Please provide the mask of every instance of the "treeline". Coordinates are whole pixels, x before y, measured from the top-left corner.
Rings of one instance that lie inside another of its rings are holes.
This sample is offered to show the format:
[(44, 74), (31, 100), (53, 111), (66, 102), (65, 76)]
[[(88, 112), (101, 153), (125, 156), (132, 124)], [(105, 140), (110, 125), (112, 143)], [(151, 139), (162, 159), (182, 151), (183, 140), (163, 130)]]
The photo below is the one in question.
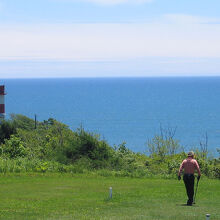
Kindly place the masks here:
[[(51, 118), (42, 122), (37, 121), (37, 127), (34, 120), (22, 115), (17, 115), (13, 114), (8, 120), (2, 120), (0, 123), (0, 173), (17, 172), (69, 172), (76, 173), (95, 172), (101, 175), (107, 176), (111, 175), (120, 176), (143, 177), (158, 175), (166, 178), (176, 177), (180, 163), (187, 156), (178, 141), (174, 139), (175, 131), (168, 129), (161, 129), (160, 134), (155, 136), (152, 140), (148, 140), (147, 145), (148, 154), (140, 153), (136, 153), (126, 148), (125, 142), (117, 146), (110, 146), (105, 140), (101, 140), (99, 135), (87, 132), (81, 127), (74, 132), (66, 125)], [(220, 178), (220, 158), (209, 158), (207, 148), (202, 148), (196, 151), (197, 158), (202, 171), (207, 177), (216, 178)]]

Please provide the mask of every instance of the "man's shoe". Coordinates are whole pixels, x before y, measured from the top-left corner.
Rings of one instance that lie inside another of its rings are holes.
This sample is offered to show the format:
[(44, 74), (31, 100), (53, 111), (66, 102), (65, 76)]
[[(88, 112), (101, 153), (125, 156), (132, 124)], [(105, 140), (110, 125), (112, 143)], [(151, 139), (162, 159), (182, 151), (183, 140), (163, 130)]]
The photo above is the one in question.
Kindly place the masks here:
[(192, 206), (192, 201), (190, 200), (187, 201), (187, 206)]

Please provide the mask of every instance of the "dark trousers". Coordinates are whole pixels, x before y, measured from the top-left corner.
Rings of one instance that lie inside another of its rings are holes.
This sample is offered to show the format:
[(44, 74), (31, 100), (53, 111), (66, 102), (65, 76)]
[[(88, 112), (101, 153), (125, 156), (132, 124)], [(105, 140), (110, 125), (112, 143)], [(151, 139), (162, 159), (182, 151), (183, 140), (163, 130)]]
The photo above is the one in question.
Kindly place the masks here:
[(193, 174), (184, 174), (183, 178), (185, 185), (188, 198), (188, 202), (186, 203), (191, 204), (193, 203), (194, 189), (194, 182), (195, 178)]

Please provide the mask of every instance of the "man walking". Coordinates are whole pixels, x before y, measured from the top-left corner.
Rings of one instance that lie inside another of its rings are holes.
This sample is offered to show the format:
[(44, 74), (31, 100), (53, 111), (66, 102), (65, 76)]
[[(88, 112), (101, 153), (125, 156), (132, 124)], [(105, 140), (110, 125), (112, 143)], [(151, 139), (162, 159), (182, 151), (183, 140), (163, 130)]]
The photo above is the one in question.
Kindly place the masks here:
[(191, 150), (188, 154), (188, 155), (187, 159), (183, 160), (182, 164), (180, 166), (178, 174), (178, 180), (181, 180), (181, 173), (184, 168), (184, 173), (183, 178), (185, 185), (188, 198), (187, 205), (191, 206), (193, 202), (194, 190), (194, 178), (195, 180), (194, 173), (196, 169), (198, 173), (198, 175), (197, 180), (199, 181), (201, 174), (201, 172), (199, 166), (197, 162), (194, 158), (194, 152), (192, 151)]

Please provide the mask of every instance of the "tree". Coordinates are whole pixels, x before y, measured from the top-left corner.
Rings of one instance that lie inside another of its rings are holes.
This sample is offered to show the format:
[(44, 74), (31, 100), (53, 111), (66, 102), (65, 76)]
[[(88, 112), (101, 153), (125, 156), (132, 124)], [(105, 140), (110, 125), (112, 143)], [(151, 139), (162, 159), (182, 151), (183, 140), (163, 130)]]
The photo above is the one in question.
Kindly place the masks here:
[(172, 155), (176, 154), (178, 149), (180, 148), (179, 141), (174, 139), (174, 138), (176, 131), (176, 126), (174, 129), (170, 127), (169, 127), (166, 129), (162, 128), (162, 126), (160, 126), (160, 135), (155, 135), (152, 140), (148, 140), (147, 145), (148, 151), (152, 157), (155, 153), (156, 154), (162, 159), (164, 159), (166, 155)]
[(208, 154), (208, 136), (207, 131), (204, 136), (203, 134), (203, 136), (199, 143), (200, 145), (200, 156), (203, 158), (201, 159), (206, 159)]
[(11, 114), (11, 120), (15, 128), (20, 128), (26, 130), (33, 130), (35, 127), (35, 122), (34, 120), (27, 117), (23, 115), (19, 114)]

